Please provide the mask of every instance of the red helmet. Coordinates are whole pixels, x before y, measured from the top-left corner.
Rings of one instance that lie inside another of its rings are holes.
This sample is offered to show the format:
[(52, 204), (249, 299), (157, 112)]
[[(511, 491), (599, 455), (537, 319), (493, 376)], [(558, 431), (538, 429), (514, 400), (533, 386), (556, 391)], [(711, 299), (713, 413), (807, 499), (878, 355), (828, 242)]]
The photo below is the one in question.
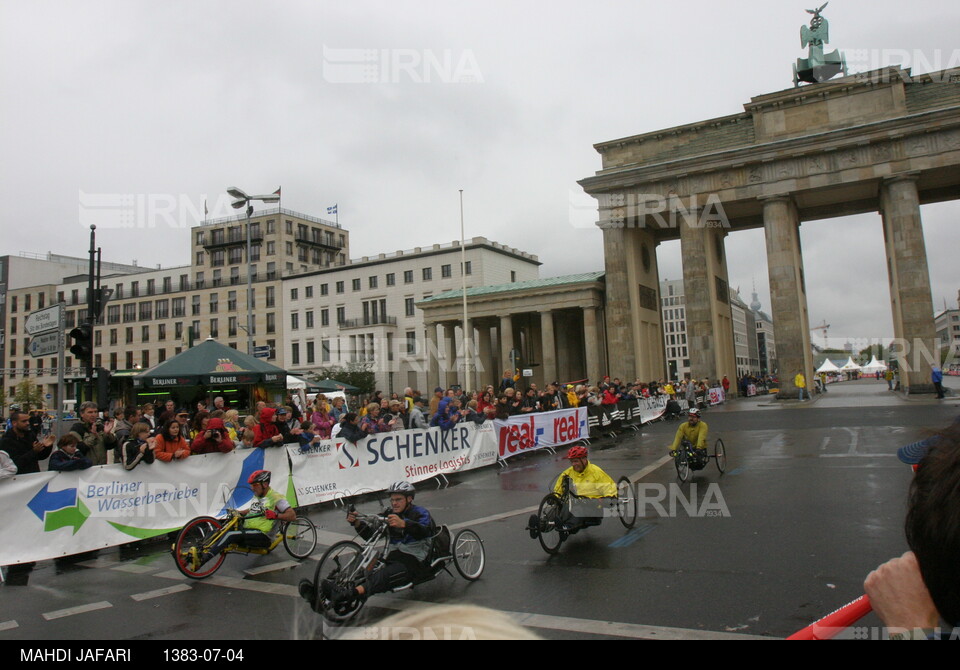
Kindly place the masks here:
[(248, 479), (248, 484), (252, 485), (253, 483), (269, 484), (271, 479), (271, 475), (270, 471), (264, 470), (257, 470), (250, 475)]
[(588, 454), (587, 448), (581, 445), (577, 445), (570, 448), (567, 453), (566, 458), (567, 459), (587, 458)]

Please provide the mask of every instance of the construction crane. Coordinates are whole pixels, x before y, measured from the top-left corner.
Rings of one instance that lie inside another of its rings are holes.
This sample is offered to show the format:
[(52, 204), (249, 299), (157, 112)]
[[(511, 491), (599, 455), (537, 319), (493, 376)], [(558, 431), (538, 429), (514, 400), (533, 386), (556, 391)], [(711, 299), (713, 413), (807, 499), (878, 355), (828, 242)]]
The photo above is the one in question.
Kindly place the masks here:
[(824, 320), (821, 324), (810, 328), (811, 331), (815, 331), (822, 330), (824, 341), (824, 348), (829, 348), (827, 336), (830, 325), (828, 324)]

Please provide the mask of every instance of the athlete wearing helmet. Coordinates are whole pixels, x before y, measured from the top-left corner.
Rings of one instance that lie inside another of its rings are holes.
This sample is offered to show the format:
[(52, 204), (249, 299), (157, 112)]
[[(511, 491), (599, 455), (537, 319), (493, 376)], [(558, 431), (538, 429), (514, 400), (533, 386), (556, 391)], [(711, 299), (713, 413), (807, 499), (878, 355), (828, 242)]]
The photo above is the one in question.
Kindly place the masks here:
[(257, 470), (250, 475), (247, 481), (254, 494), (254, 500), (250, 507), (237, 513), (245, 517), (241, 530), (236, 530), (225, 534), (208, 552), (199, 558), (201, 565), (217, 554), (225, 547), (235, 544), (251, 547), (269, 547), (279, 528), (279, 522), (290, 522), (296, 520), (296, 512), (281, 494), (270, 488), (271, 474), (269, 470)]
[[(613, 479), (599, 467), (589, 462), (587, 448), (577, 444), (569, 449), (565, 458), (571, 461), (571, 466), (559, 474), (552, 491), (559, 496), (563, 495), (565, 481), (569, 480), (569, 491), (579, 498), (597, 499), (617, 496), (617, 486)], [(568, 533), (574, 533), (586, 525), (597, 525), (601, 522), (598, 513), (602, 513), (602, 508), (593, 503), (589, 505), (578, 505), (578, 513), (583, 516), (574, 515), (566, 505), (561, 511), (559, 519)], [(530, 517), (527, 528), (532, 538), (536, 538), (539, 533), (539, 520), (535, 513)]]
[(688, 421), (680, 425), (678, 429), (674, 440), (670, 448), (670, 455), (675, 457), (682, 441), (688, 441), (697, 451), (702, 451), (701, 455), (706, 456), (706, 452), (708, 429), (707, 423), (701, 420), (701, 414), (700, 410), (694, 407), (689, 410), (688, 415)]
[[(425, 563), (431, 549), (436, 526), (429, 512), (424, 508), (413, 504), (416, 489), (407, 481), (398, 481), (388, 487), (391, 508), (382, 513), (389, 528), (390, 549), (385, 557), (383, 567), (370, 573), (365, 583), (352, 588), (346, 588), (324, 581), (319, 585), (324, 596), (338, 602), (367, 597), (420, 579), (430, 574)], [(356, 512), (352, 508), (347, 515), (347, 521), (356, 529), (359, 536), (366, 540), (372, 535), (373, 529), (357, 518)], [(315, 604), (314, 585), (306, 580), (300, 582), (300, 595)]]

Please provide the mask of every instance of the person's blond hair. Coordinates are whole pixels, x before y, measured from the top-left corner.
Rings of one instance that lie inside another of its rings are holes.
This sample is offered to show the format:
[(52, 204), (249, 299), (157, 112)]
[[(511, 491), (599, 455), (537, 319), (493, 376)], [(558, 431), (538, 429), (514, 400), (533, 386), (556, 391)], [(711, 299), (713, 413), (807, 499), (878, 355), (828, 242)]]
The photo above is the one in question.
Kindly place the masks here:
[(424, 608), (410, 609), (385, 618), (377, 624), (382, 639), (459, 640), (537, 640), (543, 639), (514, 621), (503, 612), (489, 608), (472, 605), (438, 605)]

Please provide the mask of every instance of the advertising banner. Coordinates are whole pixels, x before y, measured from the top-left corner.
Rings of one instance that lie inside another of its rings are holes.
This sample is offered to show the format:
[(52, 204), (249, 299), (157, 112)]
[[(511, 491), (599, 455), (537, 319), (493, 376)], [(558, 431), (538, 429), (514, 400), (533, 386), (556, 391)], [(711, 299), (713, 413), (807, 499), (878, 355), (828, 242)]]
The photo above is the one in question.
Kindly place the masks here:
[(708, 389), (708, 401), (709, 405), (715, 405), (723, 403), (725, 398), (723, 389), (720, 387), (716, 387)]
[(0, 564), (6, 565), (54, 558), (123, 544), (176, 531), (193, 517), (218, 514), (226, 507), (244, 508), (251, 502), (253, 494), (246, 480), (257, 469), (272, 470), (271, 487), (283, 493), (287, 491), (289, 472), (285, 449), (252, 449), (220, 454), (200, 455), (169, 463), (142, 464), (129, 472), (120, 465), (99, 466), (73, 472), (49, 472), (18, 476), (0, 483)]
[(587, 407), (580, 407), (540, 413), (513, 416), (504, 421), (498, 420), (494, 421), (499, 443), (499, 457), (504, 460), (520, 453), (550, 447), (556, 447), (575, 442), (588, 436)]
[(307, 505), (385, 489), (393, 482), (404, 480), (414, 483), (437, 476), (470, 470), (495, 463), (498, 455), (497, 437), (491, 420), (480, 425), (467, 421), (446, 431), (436, 427), (389, 432), (365, 437), (355, 444), (342, 439), (324, 441), (302, 453), (298, 447), (288, 446), (294, 486), (300, 505)]

